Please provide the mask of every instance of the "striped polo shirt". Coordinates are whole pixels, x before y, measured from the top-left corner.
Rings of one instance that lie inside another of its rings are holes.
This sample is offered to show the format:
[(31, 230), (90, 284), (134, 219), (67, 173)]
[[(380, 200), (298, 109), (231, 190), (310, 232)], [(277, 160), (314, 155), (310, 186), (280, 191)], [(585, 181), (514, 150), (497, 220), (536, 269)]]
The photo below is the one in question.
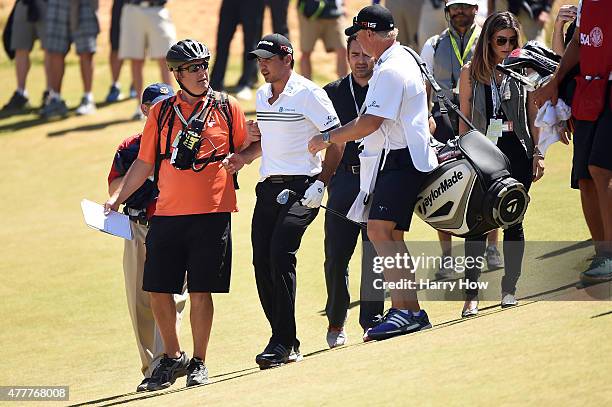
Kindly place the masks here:
[(262, 154), (260, 172), (262, 180), (271, 175), (302, 175), (313, 176), (319, 174), (322, 169), (321, 152), (313, 156), (308, 150), (308, 143), (311, 138), (321, 132), (334, 127), (340, 123), (331, 101), (324, 90), (311, 81), (293, 71), (283, 91), (275, 102), (271, 104), (267, 101), (272, 97), (272, 84), (266, 83), (258, 89), (256, 97), (256, 109), (258, 126), (261, 133), (261, 142)]

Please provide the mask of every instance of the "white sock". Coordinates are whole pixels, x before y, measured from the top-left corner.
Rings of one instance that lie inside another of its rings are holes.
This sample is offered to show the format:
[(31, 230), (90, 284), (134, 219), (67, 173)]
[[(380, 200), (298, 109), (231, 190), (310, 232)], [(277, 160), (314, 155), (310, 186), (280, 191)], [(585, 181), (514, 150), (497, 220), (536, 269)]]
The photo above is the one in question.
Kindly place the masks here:
[(50, 100), (59, 100), (61, 99), (61, 95), (59, 92), (55, 92), (55, 91), (51, 89), (50, 88), (49, 93)]
[(84, 93), (83, 97), (89, 102), (93, 102), (93, 96), (92, 92), (87, 92), (85, 93)]
[(120, 84), (117, 80), (117, 82), (115, 82), (111, 85), (117, 88), (120, 88)]
[(25, 97), (29, 96), (28, 95), (26, 90), (21, 88), (17, 88), (16, 91), (19, 94)]
[(421, 315), (421, 310), (417, 311), (413, 311), (406, 309), (407, 310), (401, 309), (399, 310), (407, 315), (411, 315), (417, 317)]

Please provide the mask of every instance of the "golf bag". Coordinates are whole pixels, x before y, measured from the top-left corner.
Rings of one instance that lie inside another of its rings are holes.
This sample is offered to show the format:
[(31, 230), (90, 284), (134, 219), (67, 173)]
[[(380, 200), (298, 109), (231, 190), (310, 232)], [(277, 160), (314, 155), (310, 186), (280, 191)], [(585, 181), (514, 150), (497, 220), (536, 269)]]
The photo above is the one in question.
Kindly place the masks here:
[(530, 199), (524, 185), (510, 176), (508, 159), (488, 138), (474, 128), (473, 124), (462, 114), (458, 107), (445, 96), (419, 56), (412, 49), (406, 48), (416, 60), (422, 72), (431, 84), (440, 102), (456, 112), (472, 130), (460, 137), (455, 137), (439, 148), (437, 152), (440, 165), (428, 175), (421, 188), (415, 207), (416, 214), (424, 221), (434, 228), (459, 237), (469, 237), (478, 236), (500, 227), (506, 228), (522, 221)]

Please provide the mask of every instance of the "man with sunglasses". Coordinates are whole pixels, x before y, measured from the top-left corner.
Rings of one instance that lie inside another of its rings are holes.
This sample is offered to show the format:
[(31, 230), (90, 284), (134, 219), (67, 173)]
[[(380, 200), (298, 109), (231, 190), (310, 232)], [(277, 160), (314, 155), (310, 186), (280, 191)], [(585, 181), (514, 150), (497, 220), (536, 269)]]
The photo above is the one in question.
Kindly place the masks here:
[[(313, 132), (331, 130), (339, 125), (339, 119), (325, 91), (309, 80), (294, 72), (293, 47), (287, 38), (279, 34), (271, 34), (262, 38), (248, 57), (256, 59), (266, 83), (259, 88), (256, 95), (257, 123), (252, 125), (261, 135), (261, 141), (230, 157), (225, 165), (229, 172), (234, 172), (261, 155), (260, 180), (256, 188), (257, 199), (252, 221), (253, 264), (260, 301), (271, 328), (272, 335), (265, 349), (256, 356), (256, 362), (263, 370), (301, 359), (296, 329), (295, 310), (297, 261), (296, 256), (304, 233), (317, 215), (326, 187), (340, 160), (342, 153), (340, 145), (329, 150), (324, 162), (319, 154), (313, 155), (308, 152), (307, 146)], [(283, 206), (277, 202), (278, 194), (288, 189), (295, 192)]]
[[(114, 210), (153, 173), (159, 189), (155, 215), (151, 220), (146, 240), (147, 251), (143, 280), (143, 290), (150, 292), (151, 306), (164, 344), (164, 356), (153, 372), (146, 389), (150, 391), (168, 388), (178, 377), (187, 375), (187, 386), (207, 383), (209, 373), (204, 363), (212, 324), (213, 312), (212, 293), (225, 293), (229, 291), (231, 267), (231, 212), (237, 212), (234, 180), (222, 167), (221, 162), (232, 150), (232, 144), (239, 151), (246, 137), (244, 113), (233, 98), (229, 99), (229, 116), (220, 102), (224, 98), (211, 90), (209, 85), (208, 64), (211, 56), (208, 48), (199, 42), (189, 39), (173, 44), (166, 56), (167, 65), (181, 88), (177, 95), (153, 105), (144, 128), (139, 156), (105, 206), (108, 211)], [(194, 347), (193, 358), (189, 359), (179, 345), (175, 302), (172, 295), (181, 293), (186, 274), (191, 307), (190, 316)]]
[[(133, 240), (124, 240), (123, 266), (128, 307), (141, 359), (141, 371), (145, 377), (137, 387), (137, 391), (146, 391), (152, 373), (163, 354), (163, 347), (162, 340), (154, 319), (151, 307), (149, 294), (142, 290), (142, 283), (146, 253), (145, 240), (148, 230), (148, 224), (154, 212), (158, 192), (153, 180), (148, 179), (125, 201), (124, 213), (129, 216)], [(142, 132), (124, 140), (118, 148), (108, 178), (110, 196), (114, 193), (131, 165), (137, 157), (140, 147)], [(175, 95), (171, 86), (164, 83), (157, 83), (149, 86), (144, 90), (141, 101), (142, 114), (147, 117), (152, 105)], [(181, 293), (174, 296), (177, 313), (177, 320), (180, 324), (187, 297), (185, 284)]]
[[(354, 20), (353, 25), (345, 30), (346, 35), (357, 33), (357, 40), (365, 52), (377, 60), (364, 103), (367, 108), (364, 113), (346, 125), (313, 137), (309, 143), (309, 151), (313, 153), (346, 142), (363, 138), (365, 143), (372, 137), (384, 137), (378, 148), (382, 164), (372, 166), (373, 173), (363, 178), (370, 178), (376, 175), (374, 191), (369, 198), (370, 202), (367, 225), (368, 235), (378, 255), (386, 261), (398, 258), (410, 258), (404, 239), (404, 232), (409, 230), (413, 211), (421, 185), (428, 173), (437, 167), (437, 158), (429, 142), (430, 137), (425, 87), (420, 70), (415, 60), (397, 41), (397, 33), (392, 15), (385, 7), (373, 5), (362, 9)], [(379, 340), (431, 328), (427, 313), (420, 308), (414, 283), (414, 271), (411, 264), (392, 261), (383, 273), (385, 282), (390, 289), (392, 307), (375, 327), (368, 329), (363, 340)]]

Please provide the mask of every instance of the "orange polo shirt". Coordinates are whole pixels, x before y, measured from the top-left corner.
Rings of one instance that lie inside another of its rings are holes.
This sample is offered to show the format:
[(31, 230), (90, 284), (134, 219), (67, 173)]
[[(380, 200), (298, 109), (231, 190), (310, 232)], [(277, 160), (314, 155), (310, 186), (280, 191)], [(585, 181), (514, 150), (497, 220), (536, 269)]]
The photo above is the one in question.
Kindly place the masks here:
[[(155, 215), (162, 216), (172, 216), (221, 212), (237, 212), (237, 207), (233, 178), (222, 166), (220, 161), (209, 163), (205, 169), (199, 172), (177, 169), (172, 166), (169, 159), (163, 159), (160, 167), (158, 184), (159, 192)], [(158, 138), (158, 119), (162, 102), (152, 106), (144, 129), (138, 158), (149, 164), (155, 164)], [(221, 113), (216, 109), (210, 114), (200, 137), (209, 139), (217, 148), (216, 155), (229, 154), (228, 126)], [(232, 115), (233, 138), (236, 151), (239, 151), (246, 138), (245, 115), (234, 98), (230, 97), (229, 102)], [(184, 118), (188, 119), (196, 105), (191, 105), (181, 99), (179, 90), (174, 102), (179, 108)], [(177, 134), (183, 127), (179, 117), (175, 114), (170, 143), (171, 146)], [(208, 157), (212, 149), (211, 144), (203, 140), (198, 157)], [(165, 153), (169, 124), (161, 130), (161, 153)]]

